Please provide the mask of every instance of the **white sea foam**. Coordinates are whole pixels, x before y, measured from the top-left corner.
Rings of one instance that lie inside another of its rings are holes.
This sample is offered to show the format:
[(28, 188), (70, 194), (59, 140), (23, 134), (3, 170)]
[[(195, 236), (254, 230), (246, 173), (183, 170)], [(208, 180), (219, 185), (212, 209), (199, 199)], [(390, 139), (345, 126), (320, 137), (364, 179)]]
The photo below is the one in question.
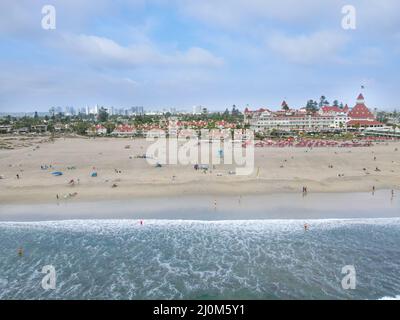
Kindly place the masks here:
[(379, 300), (400, 300), (400, 295), (395, 295), (397, 296), (391, 297), (388, 296), (380, 298)]
[(75, 219), (47, 221), (17, 221), (19, 222), (8, 221), (0, 222), (0, 225), (9, 226), (32, 226), (77, 227), (85, 226), (85, 228), (96, 227), (107, 225), (113, 225), (117, 227), (132, 226), (141, 226), (139, 221), (143, 221), (147, 225), (157, 225), (166, 226), (183, 224), (192, 225), (240, 225), (244, 226), (261, 225), (265, 226), (270, 225), (289, 225), (298, 224), (303, 222), (312, 223), (316, 226), (329, 225), (338, 224), (336, 225), (361, 224), (380, 224), (380, 225), (396, 223), (400, 223), (400, 217), (398, 218), (378, 218), (334, 219), (266, 219), (226, 220), (199, 220), (177, 219), (93, 219)]
[[(0, 292), (0, 298), (18, 297), (25, 298), (55, 298), (158, 299), (219, 297), (224, 298), (370, 298), (389, 295), (400, 288), (398, 277), (399, 268), (396, 262), (400, 257), (400, 250), (389, 244), (400, 242), (400, 218), (391, 219), (262, 220), (197, 221), (193, 220), (143, 220), (144, 224), (140, 225), (140, 220), (72, 220), (47, 222), (0, 222), (0, 259), (4, 262), (0, 269), (3, 288)], [(364, 278), (375, 278), (374, 282), (361, 296), (353, 296), (361, 292), (343, 291), (340, 286), (342, 266), (353, 262)], [(40, 289), (41, 267), (49, 263), (57, 268), (58, 286), (51, 296)], [(24, 258), (19, 260), (16, 251), (19, 245), (24, 246)], [(304, 232), (303, 222), (310, 224), (310, 232)], [(386, 268), (384, 273), (377, 272), (382, 264)]]

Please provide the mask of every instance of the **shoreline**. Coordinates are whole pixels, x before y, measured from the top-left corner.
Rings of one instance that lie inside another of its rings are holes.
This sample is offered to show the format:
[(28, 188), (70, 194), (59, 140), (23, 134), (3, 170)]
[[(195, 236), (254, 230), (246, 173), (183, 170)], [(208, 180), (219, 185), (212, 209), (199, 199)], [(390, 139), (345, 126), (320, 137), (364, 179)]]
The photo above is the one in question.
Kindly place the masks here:
[(104, 200), (84, 202), (62, 201), (44, 204), (0, 204), (0, 221), (36, 221), (110, 219), (136, 219), (187, 220), (215, 221), (226, 220), (272, 220), (355, 219), (380, 218), (400, 218), (400, 196), (390, 197), (390, 190), (379, 190), (374, 194), (362, 192), (354, 193), (314, 193), (303, 196), (295, 193), (277, 193), (265, 195), (231, 196), (199, 195), (195, 196), (167, 197), (140, 198), (125, 200)]

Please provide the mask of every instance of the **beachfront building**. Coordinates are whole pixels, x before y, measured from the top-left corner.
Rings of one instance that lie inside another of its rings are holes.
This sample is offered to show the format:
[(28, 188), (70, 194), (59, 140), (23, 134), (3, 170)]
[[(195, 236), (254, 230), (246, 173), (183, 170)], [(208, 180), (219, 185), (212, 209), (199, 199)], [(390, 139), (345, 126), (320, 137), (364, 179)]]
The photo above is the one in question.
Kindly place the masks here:
[[(133, 125), (125, 124), (121, 124), (117, 126), (116, 126), (114, 130), (111, 134), (115, 136), (122, 137), (142, 136), (147, 137), (158, 137), (165, 136), (166, 132), (160, 125), (156, 124), (144, 124), (135, 126)], [(162, 131), (163, 132), (162, 134), (158, 133)]]
[(54, 126), (54, 132), (59, 133), (63, 133), (69, 130), (69, 124), (57, 123)]
[(379, 122), (370, 110), (366, 107), (364, 97), (361, 93), (357, 98), (357, 102), (354, 108), (348, 113), (349, 119), (347, 126), (350, 128), (358, 129), (375, 128), (384, 127), (383, 123)]
[(105, 135), (107, 134), (107, 130), (103, 125), (99, 124), (97, 124), (88, 129), (86, 132), (89, 135), (99, 135), (97, 136)]
[(338, 106), (324, 106), (317, 112), (321, 115), (330, 115), (334, 116), (339, 115), (347, 115), (349, 111), (349, 108), (347, 104), (342, 108), (341, 108)]
[(35, 132), (41, 134), (46, 133), (48, 129), (48, 126), (44, 124), (40, 124), (42, 125), (35, 125), (31, 127), (31, 132)]
[(0, 125), (0, 134), (8, 134), (13, 132), (13, 128), (12, 125)]
[(15, 133), (20, 134), (28, 134), (30, 131), (31, 130), (27, 127), (20, 127), (22, 128), (18, 128), (14, 130)]
[(291, 132), (294, 131), (298, 132), (301, 131), (309, 132), (322, 131), (331, 131), (342, 128), (347, 123), (347, 117), (345, 114), (327, 115), (315, 113), (313, 114), (308, 113), (305, 109), (295, 110), (291, 109), (274, 112), (266, 109), (261, 112), (256, 112), (256, 117), (253, 116), (250, 121), (250, 128), (257, 132), (261, 132), (274, 130)]
[(282, 104), (282, 110), (277, 111), (273, 111), (264, 108), (254, 111), (250, 111), (247, 107), (245, 110), (245, 122), (250, 124), (251, 129), (257, 132), (265, 132), (273, 130), (291, 132), (323, 132), (345, 130), (349, 128), (362, 128), (381, 127), (384, 125), (379, 122), (366, 106), (363, 95), (359, 94), (356, 106), (350, 110), (348, 106), (341, 108), (337, 106), (324, 106), (316, 112), (308, 112), (305, 108), (297, 109), (290, 109), (285, 100)]
[(128, 136), (133, 136), (137, 134), (138, 133), (137, 129), (133, 126), (126, 124), (121, 124), (117, 126), (116, 126), (112, 134), (113, 135), (121, 137)]

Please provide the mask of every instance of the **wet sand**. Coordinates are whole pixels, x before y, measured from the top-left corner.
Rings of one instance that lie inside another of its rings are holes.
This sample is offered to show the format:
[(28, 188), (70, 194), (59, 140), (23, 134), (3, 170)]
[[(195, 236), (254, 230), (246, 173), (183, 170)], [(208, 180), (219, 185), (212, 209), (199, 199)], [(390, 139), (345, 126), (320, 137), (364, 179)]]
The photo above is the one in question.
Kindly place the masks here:
[(224, 196), (192, 196), (168, 198), (160, 198), (112, 201), (80, 202), (59, 201), (49, 204), (26, 205), (20, 204), (0, 205), (0, 221), (43, 221), (81, 219), (172, 219), (195, 220), (247, 220), (270, 219), (341, 219), (386, 218), (400, 217), (400, 195), (392, 197), (390, 190), (382, 190), (375, 193), (315, 193), (304, 196), (296, 194), (271, 194), (263, 196), (244, 196), (240, 197)]

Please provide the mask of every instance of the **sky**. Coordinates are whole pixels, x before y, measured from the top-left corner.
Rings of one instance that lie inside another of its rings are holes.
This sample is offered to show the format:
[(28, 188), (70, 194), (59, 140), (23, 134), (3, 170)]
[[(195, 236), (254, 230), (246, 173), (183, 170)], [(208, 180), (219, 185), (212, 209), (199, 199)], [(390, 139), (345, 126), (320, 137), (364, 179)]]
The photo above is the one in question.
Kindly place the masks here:
[[(0, 0), (0, 112), (46, 111), (55, 106), (73, 106), (77, 108), (96, 105), (120, 107), (144, 106), (148, 111), (173, 107), (179, 110), (191, 110), (194, 105), (203, 105), (212, 110), (224, 110), (234, 104), (242, 109), (248, 105), (252, 109), (263, 107), (277, 110), (285, 99), (292, 108), (304, 107), (307, 101), (325, 95), (331, 103), (335, 99), (353, 106), (358, 95), (362, 90), (368, 107), (390, 110), (400, 109), (400, 103), (397, 95), (400, 91), (400, 0), (327, 0), (323, 1), (303, 0), (113, 0)], [(42, 29), (43, 5), (53, 5), (56, 11), (55, 29)], [(344, 29), (341, 22), (345, 16), (341, 9), (346, 5), (352, 5), (356, 10), (355, 29)]]

